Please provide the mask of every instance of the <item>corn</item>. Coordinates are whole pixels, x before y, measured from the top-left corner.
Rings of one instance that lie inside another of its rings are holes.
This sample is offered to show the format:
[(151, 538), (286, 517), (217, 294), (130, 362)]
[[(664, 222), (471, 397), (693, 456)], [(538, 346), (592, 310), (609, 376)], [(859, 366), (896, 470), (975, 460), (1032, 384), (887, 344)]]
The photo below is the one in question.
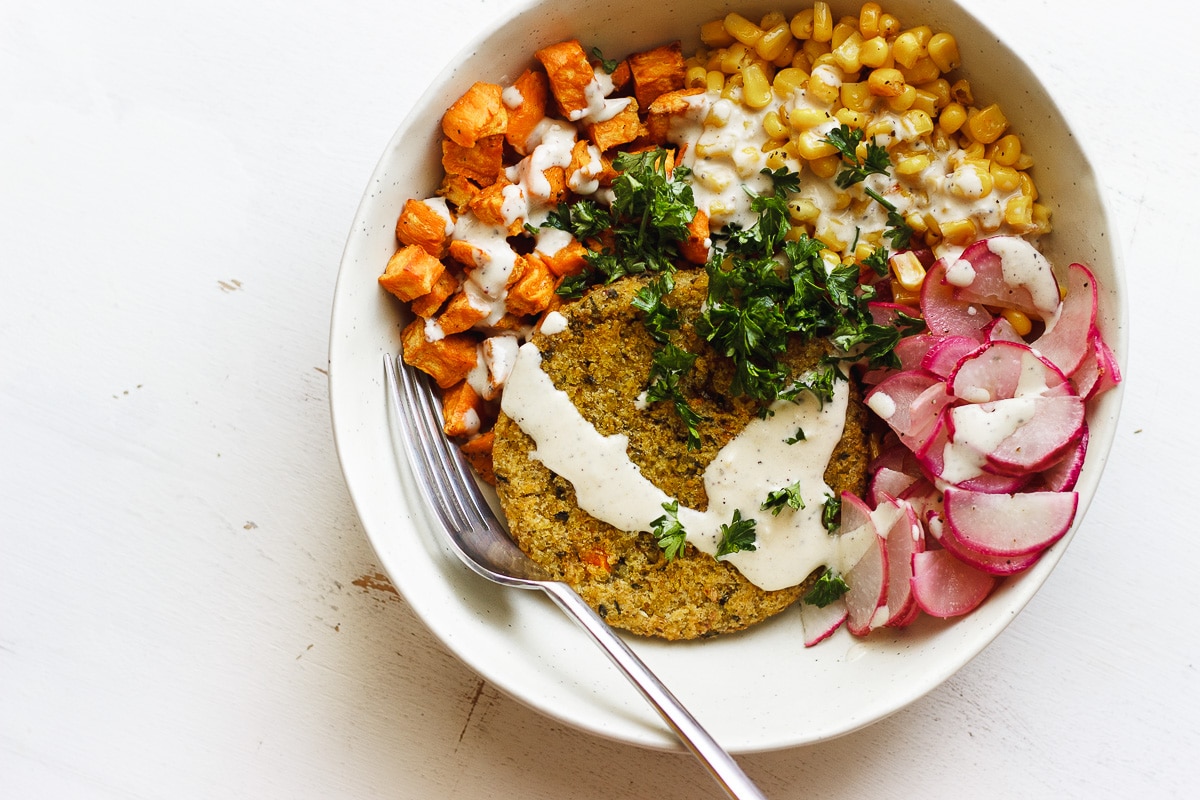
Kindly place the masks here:
[(917, 60), (915, 64), (911, 67), (900, 67), (902, 73), (905, 77), (905, 80), (911, 84), (922, 84), (929, 83), (939, 78), (940, 72), (932, 60), (927, 55)]
[(1008, 134), (999, 138), (994, 144), (991, 150), (991, 158), (998, 163), (1007, 166), (1013, 166), (1019, 157), (1021, 150), (1021, 140), (1014, 134)]
[(938, 107), (937, 100), (937, 96), (923, 89), (918, 86), (914, 86), (916, 94), (912, 108), (918, 109), (932, 117), (936, 115)]
[(812, 38), (814, 27), (814, 21), (815, 13), (813, 8), (807, 8), (802, 10), (795, 14), (790, 22), (790, 30), (795, 38), (806, 40)]
[(783, 68), (791, 66), (794, 58), (799, 47), (798, 40), (790, 36), (790, 29), (789, 32), (789, 37), (786, 43), (777, 57), (770, 62), (778, 68)]
[(952, 34), (941, 32), (932, 36), (927, 45), (927, 53), (941, 72), (948, 72), (960, 66), (961, 60), (957, 41)]
[(788, 166), (788, 154), (786, 141), (775, 141), (770, 143), (773, 147), (768, 150), (765, 144), (763, 149), (766, 154), (766, 163), (768, 168), (774, 170), (780, 169)]
[(861, 262), (871, 257), (875, 251), (876, 247), (860, 238), (854, 249), (852, 259), (856, 262)]
[(868, 114), (844, 107), (837, 110), (834, 115), (840, 123), (852, 128), (861, 129), (867, 124), (870, 118)]
[(928, 154), (917, 154), (900, 158), (896, 161), (895, 170), (896, 174), (909, 176), (918, 174), (928, 168), (932, 163)]
[(967, 122), (968, 134), (976, 141), (985, 144), (989, 144), (996, 141), (1008, 126), (1008, 122), (997, 104), (993, 104), (968, 117)]
[(874, 104), (874, 98), (867, 82), (843, 82), (840, 88), (840, 99), (843, 106), (856, 112), (869, 112)]
[(719, 69), (727, 75), (731, 75), (737, 72), (745, 59), (747, 54), (747, 49), (745, 45), (740, 42), (736, 42), (721, 51), (719, 58)]
[(785, 241), (795, 242), (800, 241), (805, 237), (809, 235), (809, 230), (807, 225), (793, 225), (785, 232), (784, 237)]
[(786, 139), (790, 131), (790, 129), (780, 116), (778, 111), (774, 110), (764, 114), (763, 123), (764, 132), (772, 139)]
[(1009, 199), (1006, 204), (1004, 214), (1005, 223), (1017, 228), (1022, 228), (1032, 224), (1032, 212), (1033, 200), (1027, 195), (1022, 194)]
[(695, 65), (687, 68), (685, 79), (685, 86), (688, 88), (707, 88), (707, 78), (708, 72), (703, 65)]
[(799, 156), (811, 162), (837, 153), (837, 148), (825, 141), (823, 135), (813, 130), (806, 130), (793, 139)]
[(719, 93), (723, 91), (725, 80), (725, 74), (719, 70), (709, 70), (707, 73), (707, 90), (710, 92)]
[(838, 66), (847, 74), (857, 73), (862, 68), (861, 55), (861, 49), (863, 42), (862, 36), (856, 30), (850, 35), (833, 50), (833, 57)]
[(890, 137), (895, 134), (895, 128), (894, 124), (891, 120), (883, 119), (879, 119), (869, 123), (864, 132), (865, 138), (870, 139), (885, 136)]
[(897, 283), (904, 289), (914, 292), (921, 288), (926, 272), (924, 267), (914, 252), (910, 251), (894, 254), (890, 259), (889, 262)]
[(873, 2), (867, 2), (862, 5), (859, 16), (859, 29), (865, 38), (871, 38), (879, 36), (880, 19), (882, 12), (881, 6), (877, 3)]
[(860, 48), (859, 58), (862, 65), (872, 69), (891, 65), (893, 61), (891, 54), (891, 47), (883, 37), (875, 36), (864, 41)]
[(918, 90), (928, 93), (934, 97), (936, 109), (940, 110), (950, 103), (952, 99), (951, 94), (951, 90), (949, 82), (943, 78), (938, 78), (936, 80), (917, 86)]
[(1041, 234), (1049, 233), (1052, 229), (1050, 222), (1051, 211), (1049, 207), (1035, 202), (1032, 206), (1032, 211), (1031, 211), (1033, 223), (1038, 226), (1038, 232)]
[(943, 240), (951, 244), (961, 246), (967, 245), (975, 239), (977, 234), (976, 226), (971, 219), (961, 219), (941, 223), (941, 233)]
[(1019, 156), (1013, 166), (1019, 170), (1028, 170), (1034, 166), (1033, 156), (1023, 151)]
[(1001, 309), (1001, 316), (1009, 322), (1017, 334), (1022, 337), (1027, 336), (1032, 330), (1032, 322), (1028, 316), (1022, 312), (1015, 309), (1006, 309)]
[(766, 30), (754, 45), (755, 52), (763, 59), (767, 61), (773, 61), (779, 57), (787, 44), (793, 41), (793, 37), (786, 22), (782, 22)]
[(812, 38), (819, 42), (831, 42), (834, 24), (832, 12), (828, 3), (818, 0), (814, 5), (814, 13)]
[(984, 159), (985, 155), (985, 148), (983, 144), (978, 142), (969, 142), (961, 151), (961, 157), (967, 161), (979, 161)]
[(916, 233), (923, 233), (930, 229), (926, 222), (924, 217), (916, 212), (910, 212), (905, 217), (906, 224)]
[(771, 85), (760, 63), (752, 61), (741, 69), (743, 89), (743, 100), (750, 108), (757, 109), (765, 108), (774, 97)]
[(947, 188), (952, 194), (965, 199), (978, 199), (986, 196), (992, 191), (994, 184), (989, 170), (976, 163), (966, 163), (954, 170), (947, 182)]
[(971, 106), (974, 102), (973, 93), (969, 82), (965, 79), (961, 79), (951, 84), (951, 93), (955, 100), (965, 106)]
[(786, 15), (781, 11), (776, 10), (768, 12), (760, 19), (759, 26), (765, 31), (770, 29), (781, 23), (787, 25), (787, 20)]
[(819, 109), (804, 107), (798, 107), (792, 109), (788, 114), (788, 123), (795, 130), (806, 130), (822, 124), (828, 121), (830, 117), (829, 112)]
[(917, 108), (913, 108), (905, 112), (903, 116), (905, 126), (910, 129), (918, 136), (925, 136), (932, 132), (934, 125), (930, 115), (926, 112)]
[(903, 76), (898, 69), (890, 68), (879, 68), (872, 71), (868, 76), (867, 83), (871, 94), (882, 97), (892, 98), (903, 94), (906, 87)]
[(840, 253), (848, 245), (838, 235), (830, 223), (822, 220), (816, 224), (815, 237), (829, 249), (821, 251), (821, 257), (826, 266), (826, 270), (831, 271), (841, 265)]
[(861, 38), (861, 34), (858, 30), (857, 21), (851, 18), (843, 18), (834, 25), (830, 42), (832, 48), (836, 50), (853, 34), (858, 34)]
[(815, 62), (820, 56), (830, 53), (831, 49), (828, 41), (819, 41), (813, 38), (806, 39), (801, 48), (802, 52), (806, 55), (811, 63)]
[(911, 69), (918, 60), (927, 56), (927, 52), (914, 30), (902, 32), (895, 40), (892, 47), (893, 56), (898, 64)]
[(892, 281), (891, 291), (894, 302), (904, 305), (915, 307), (919, 306), (920, 302), (920, 293), (904, 289), (897, 281)]
[(793, 224), (812, 223), (820, 216), (820, 210), (812, 201), (806, 198), (793, 198), (787, 202), (787, 211), (789, 219)]
[(776, 94), (783, 98), (789, 98), (798, 90), (803, 88), (809, 76), (803, 70), (793, 67), (787, 67), (776, 72), (773, 82), (773, 87)]
[(700, 39), (706, 46), (717, 48), (730, 46), (735, 40), (726, 29), (723, 18), (705, 23), (700, 27)]
[(912, 107), (916, 100), (916, 91), (915, 87), (905, 84), (901, 93), (895, 97), (886, 98), (887, 105), (892, 110), (899, 113), (907, 110)]
[(840, 87), (835, 83), (830, 83), (825, 80), (824, 71), (814, 68), (814, 72), (809, 78), (806, 89), (809, 96), (820, 102), (831, 104), (840, 98)]
[(753, 46), (763, 35), (763, 30), (752, 22), (736, 12), (730, 12), (724, 19), (724, 26), (730, 36), (747, 47)]
[(878, 25), (878, 35), (888, 38), (899, 33), (901, 29), (901, 24), (899, 19), (890, 13), (884, 13), (880, 15)]
[(994, 188), (998, 191), (1005, 193), (1018, 189), (1020, 185), (1019, 174), (1014, 168), (1003, 165), (994, 160), (989, 170), (993, 180)]
[(810, 168), (817, 177), (824, 179), (829, 179), (834, 177), (841, 168), (841, 157), (835, 153), (831, 155), (809, 160), (808, 163)]

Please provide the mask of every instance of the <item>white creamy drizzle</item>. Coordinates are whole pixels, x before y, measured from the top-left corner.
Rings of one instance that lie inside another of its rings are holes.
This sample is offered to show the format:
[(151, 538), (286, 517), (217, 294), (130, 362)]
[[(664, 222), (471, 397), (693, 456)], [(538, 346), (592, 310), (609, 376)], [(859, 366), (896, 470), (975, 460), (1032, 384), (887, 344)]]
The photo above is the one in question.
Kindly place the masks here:
[(1039, 280), (1038, 275), (1043, 276), (1052, 270), (1048, 260), (1027, 241), (1018, 237), (1005, 236), (988, 239), (988, 250), (1000, 258), (1004, 282), (1011, 286), (1023, 286), (1031, 292), (1035, 306), (1047, 316), (1058, 309), (1060, 302), (1056, 281)]
[(610, 75), (596, 66), (593, 70), (593, 77), (584, 88), (584, 95), (587, 104), (585, 108), (573, 110), (568, 114), (568, 119), (575, 122), (597, 123), (606, 121), (617, 115), (629, 105), (631, 98), (626, 97), (622, 98), (607, 99), (614, 89), (613, 81)]
[[(768, 591), (796, 585), (819, 567), (839, 563), (838, 537), (827, 534), (821, 520), (824, 498), (831, 491), (822, 477), (831, 455), (842, 434), (849, 392), (846, 381), (836, 381), (834, 398), (823, 405), (808, 393), (798, 402), (779, 401), (772, 406), (773, 416), (754, 420), (711, 461), (703, 476), (710, 503), (706, 511), (680, 507), (678, 517), (691, 544), (711, 555), (716, 554), (721, 525), (731, 522), (735, 509), (756, 520), (756, 550), (737, 552), (725, 557), (756, 585)], [(603, 436), (582, 417), (566, 393), (558, 390), (540, 367), (541, 357), (535, 345), (528, 343), (521, 347), (501, 400), (502, 408), (535, 442), (533, 456), (574, 485), (580, 509), (624, 531), (647, 531), (671, 498), (646, 479), (627, 455), (628, 438), (622, 434)], [(759, 508), (769, 493), (798, 483), (806, 507), (801, 510), (786, 509), (777, 516)], [(803, 429), (806, 439), (790, 445), (785, 442), (799, 429)]]
[(543, 319), (539, 328), (542, 333), (546, 335), (556, 335), (566, 331), (569, 326), (567, 318), (557, 311), (550, 311)]
[(516, 85), (510, 85), (502, 90), (501, 97), (505, 106), (510, 109), (517, 109), (524, 101), (524, 96)]
[(454, 220), (444, 197), (432, 197), (424, 200), (423, 203), (437, 213), (445, 222), (444, 234), (448, 237), (452, 235), (455, 225)]

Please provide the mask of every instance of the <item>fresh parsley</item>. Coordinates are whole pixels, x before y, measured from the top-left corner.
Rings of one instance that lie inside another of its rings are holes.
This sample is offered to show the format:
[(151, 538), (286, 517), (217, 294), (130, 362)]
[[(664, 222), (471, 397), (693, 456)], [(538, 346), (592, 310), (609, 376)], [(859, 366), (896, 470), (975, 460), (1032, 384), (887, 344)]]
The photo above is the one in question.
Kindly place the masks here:
[(740, 551), (753, 551), (757, 548), (755, 544), (756, 536), (756, 520), (752, 518), (742, 518), (740, 510), (735, 509), (731, 523), (721, 525), (720, 534), (716, 555), (718, 558)]
[(824, 607), (832, 603), (844, 595), (849, 588), (845, 580), (839, 575), (827, 569), (818, 578), (811, 589), (802, 597), (803, 602), (819, 607)]
[(591, 54), (600, 64), (605, 73), (612, 74), (617, 68), (619, 64), (619, 60), (605, 58), (600, 48), (598, 46), (591, 48)]
[(840, 525), (841, 503), (841, 498), (831, 494), (826, 494), (822, 511), (822, 523), (828, 532), (833, 533), (837, 531)]
[(700, 448), (699, 424), (707, 419), (688, 404), (680, 386), (680, 379), (692, 366), (698, 356), (668, 342), (654, 352), (650, 376), (650, 382), (646, 392), (647, 402), (670, 401), (674, 406), (676, 412), (687, 428), (687, 444), (689, 451)]
[(796, 434), (784, 440), (786, 444), (792, 445), (805, 440), (806, 436), (803, 428), (797, 428)]
[(664, 272), (655, 279), (649, 282), (638, 291), (632, 303), (634, 307), (644, 312), (644, 324), (653, 339), (661, 344), (667, 341), (669, 331), (679, 329), (679, 311), (665, 304), (664, 299), (674, 288), (673, 272)]
[(662, 504), (665, 514), (655, 519), (652, 523), (652, 533), (656, 538), (659, 545), (668, 561), (672, 560), (682, 554), (686, 545), (686, 532), (678, 518), (678, 500), (672, 500)]
[(805, 508), (798, 480), (789, 486), (769, 492), (766, 499), (761, 505), (760, 510), (770, 510), (775, 517), (786, 507), (796, 510)]
[(865, 157), (860, 159), (857, 148), (863, 141), (863, 131), (843, 124), (828, 133), (824, 140), (838, 151), (846, 166), (836, 177), (835, 182), (841, 189), (846, 189), (865, 180), (867, 176), (874, 174), (887, 175), (890, 164), (890, 158), (886, 149), (875, 142), (874, 138), (865, 143)]

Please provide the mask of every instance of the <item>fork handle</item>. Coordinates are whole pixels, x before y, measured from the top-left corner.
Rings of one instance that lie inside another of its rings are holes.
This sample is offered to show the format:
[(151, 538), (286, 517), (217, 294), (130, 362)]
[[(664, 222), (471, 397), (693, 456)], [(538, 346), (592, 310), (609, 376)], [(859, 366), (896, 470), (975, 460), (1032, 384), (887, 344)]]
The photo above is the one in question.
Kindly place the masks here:
[(708, 732), (621, 638), (596, 613), (573, 589), (563, 582), (544, 582), (539, 586), (573, 619), (584, 629), (652, 705), (730, 797), (740, 800), (766, 800), (765, 796), (743, 771), (735, 760)]

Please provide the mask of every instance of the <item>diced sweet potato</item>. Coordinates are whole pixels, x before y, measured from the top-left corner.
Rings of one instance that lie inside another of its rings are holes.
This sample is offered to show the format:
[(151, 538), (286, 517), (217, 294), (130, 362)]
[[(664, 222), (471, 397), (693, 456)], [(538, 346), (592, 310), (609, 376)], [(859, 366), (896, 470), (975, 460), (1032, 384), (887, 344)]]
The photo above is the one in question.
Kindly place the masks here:
[(558, 166), (552, 166), (542, 171), (549, 187), (549, 191), (543, 200), (549, 205), (556, 206), (565, 201), (568, 189), (565, 168)]
[(474, 325), (486, 318), (488, 311), (484, 309), (480, 309), (471, 304), (469, 297), (465, 292), (460, 292), (451, 297), (445, 308), (437, 319), (437, 324), (445, 334), (453, 334), (468, 330)]
[(479, 139), (506, 133), (508, 114), (502, 100), (502, 88), (496, 84), (476, 82), (457, 100), (450, 107), (443, 116), (442, 124), (444, 135), (462, 147), (470, 149)]
[(504, 217), (504, 207), (505, 201), (504, 188), (512, 184), (502, 174), (496, 182), (482, 189), (470, 202), (469, 208), (480, 221), (490, 225), (506, 225)]
[(495, 486), (496, 480), (493, 467), (493, 458), (494, 432), (490, 430), (473, 438), (461, 446), (461, 450), (467, 458), (469, 464), (473, 467), (483, 480)]
[(520, 103), (514, 108), (508, 108), (508, 123), (505, 135), (508, 142), (520, 155), (527, 155), (528, 151), (525, 144), (531, 132), (545, 116), (548, 97), (548, 83), (546, 74), (539, 71), (526, 70), (514, 83), (513, 87), (520, 95)]
[(467, 207), (473, 199), (480, 191), (480, 187), (465, 176), (460, 174), (456, 175), (445, 174), (442, 183), (437, 193), (446, 199), (448, 203), (459, 209)]
[(551, 91), (559, 106), (562, 116), (570, 120), (577, 120), (588, 106), (586, 88), (595, 78), (594, 71), (580, 42), (573, 39), (538, 50), (534, 55), (546, 70)]
[(448, 221), (444, 215), (423, 200), (408, 199), (397, 221), (396, 234), (399, 241), (407, 245), (419, 245), (434, 257), (441, 258), (446, 254)]
[(607, 120), (591, 124), (587, 126), (588, 135), (594, 145), (602, 151), (607, 151), (617, 146), (631, 142), (638, 138), (643, 132), (642, 124), (638, 115), (638, 105), (636, 100), (630, 98), (625, 108)]
[(661, 145), (666, 143), (672, 118), (685, 113), (690, 107), (687, 97), (704, 92), (697, 88), (670, 91), (658, 96), (648, 107), (645, 125), (648, 137), (651, 142)]
[(464, 333), (453, 334), (433, 341), (426, 340), (425, 329), (426, 321), (417, 317), (402, 331), (401, 340), (405, 362), (429, 374), (441, 388), (447, 388), (464, 379), (477, 363), (477, 343), (474, 336)]
[(521, 259), (524, 263), (524, 270), (520, 278), (509, 289), (506, 301), (506, 305), (510, 313), (519, 316), (538, 314), (547, 308), (554, 296), (555, 282), (549, 268), (538, 255), (533, 254)]
[(589, 251), (577, 240), (573, 238), (568, 244), (552, 254), (539, 253), (547, 267), (554, 276), (559, 277), (574, 275), (582, 272), (586, 265), (585, 254)]
[(628, 59), (634, 86), (634, 94), (641, 108), (648, 108), (656, 98), (667, 92), (683, 88), (685, 84), (685, 69), (680, 42), (676, 41), (644, 52), (631, 55)]
[(411, 301), (410, 308), (414, 314), (427, 319), (436, 315), (443, 304), (450, 297), (459, 289), (460, 285), (459, 279), (448, 269), (443, 272), (429, 292)]
[(693, 264), (702, 265), (706, 263), (709, 256), (710, 244), (709, 237), (710, 233), (709, 218), (706, 212), (698, 209), (693, 219), (687, 226), (688, 234), (687, 238), (679, 242), (679, 252), (688, 261)]
[(463, 175), (482, 187), (490, 185), (497, 179), (503, 168), (503, 135), (495, 135), (480, 138), (473, 146), (465, 147), (448, 138), (442, 140), (443, 150), (442, 165), (448, 175)]
[(622, 60), (617, 66), (610, 76), (614, 87), (614, 92), (622, 92), (629, 84), (632, 79), (632, 74), (628, 60)]
[(462, 437), (474, 435), (480, 431), (483, 421), (484, 401), (465, 379), (442, 393), (443, 429), (446, 435), (452, 437)]
[(383, 287), (403, 301), (408, 302), (429, 292), (445, 270), (444, 264), (419, 245), (406, 245), (394, 254), (389, 260), (384, 273), (377, 279)]

